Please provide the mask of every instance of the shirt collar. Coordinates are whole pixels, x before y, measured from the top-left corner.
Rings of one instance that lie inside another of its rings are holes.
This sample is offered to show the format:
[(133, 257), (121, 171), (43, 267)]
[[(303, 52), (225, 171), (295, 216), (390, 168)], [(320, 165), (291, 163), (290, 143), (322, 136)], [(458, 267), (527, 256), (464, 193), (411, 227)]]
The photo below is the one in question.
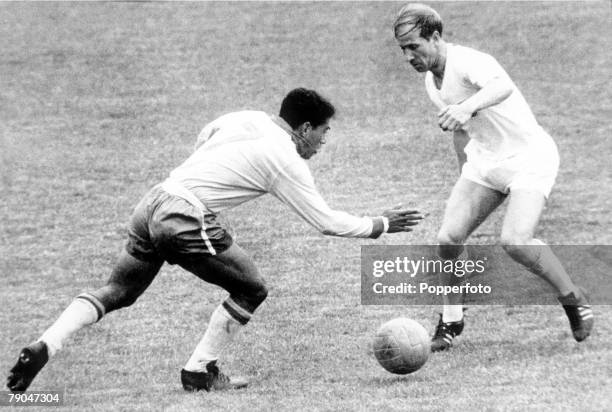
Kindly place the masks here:
[(295, 133), (291, 127), (284, 119), (277, 115), (270, 115), (271, 120), (277, 125), (291, 136)]

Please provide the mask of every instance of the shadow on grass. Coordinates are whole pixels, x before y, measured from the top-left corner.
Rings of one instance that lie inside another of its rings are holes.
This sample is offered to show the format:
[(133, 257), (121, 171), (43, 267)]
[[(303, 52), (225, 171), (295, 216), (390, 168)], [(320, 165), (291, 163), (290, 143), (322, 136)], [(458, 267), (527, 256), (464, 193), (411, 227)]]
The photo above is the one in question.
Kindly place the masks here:
[(363, 376), (359, 378), (359, 381), (366, 386), (385, 387), (392, 387), (397, 385), (414, 384), (425, 382), (430, 382), (431, 378), (427, 375), (426, 375), (417, 371), (413, 373), (405, 375), (394, 375), (390, 373), (384, 376)]

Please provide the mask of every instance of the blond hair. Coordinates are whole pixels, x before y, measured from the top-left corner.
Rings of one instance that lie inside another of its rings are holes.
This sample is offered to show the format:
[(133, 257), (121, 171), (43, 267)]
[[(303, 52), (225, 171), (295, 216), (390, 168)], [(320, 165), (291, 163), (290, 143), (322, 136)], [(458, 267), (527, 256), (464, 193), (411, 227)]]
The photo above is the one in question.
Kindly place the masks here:
[(420, 29), (420, 36), (426, 39), (430, 38), (432, 34), (436, 31), (441, 35), (443, 30), (443, 23), (439, 14), (432, 8), (426, 5), (418, 3), (409, 3), (401, 8), (395, 21), (393, 26), (395, 37), (398, 39), (404, 35), (417, 29)]

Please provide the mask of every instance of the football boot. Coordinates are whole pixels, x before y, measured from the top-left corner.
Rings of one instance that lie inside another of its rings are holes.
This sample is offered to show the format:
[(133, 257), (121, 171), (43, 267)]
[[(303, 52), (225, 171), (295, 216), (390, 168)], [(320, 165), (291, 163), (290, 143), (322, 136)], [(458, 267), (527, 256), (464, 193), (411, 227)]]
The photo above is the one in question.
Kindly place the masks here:
[(16, 363), (10, 371), (7, 381), (7, 387), (14, 392), (19, 392), (27, 390), (33, 380), (38, 373), (45, 365), (49, 359), (47, 346), (43, 341), (38, 341), (22, 349)]
[(444, 351), (448, 349), (452, 346), (452, 342), (454, 338), (462, 333), (464, 326), (464, 320), (452, 322), (443, 322), (442, 318), (442, 314), (440, 314), (440, 318), (433, 337), (432, 336), (431, 349), (432, 352)]
[(574, 292), (567, 295), (559, 297), (558, 299), (565, 311), (569, 321), (573, 336), (576, 341), (580, 342), (586, 339), (591, 333), (594, 323), (594, 317), (592, 309), (588, 303), (588, 299), (583, 289), (580, 289), (580, 295), (577, 297)]
[(234, 377), (231, 378), (222, 373), (217, 366), (215, 361), (211, 361), (206, 366), (206, 372), (194, 372), (183, 369), (181, 371), (181, 381), (184, 389), (191, 392), (198, 391), (203, 389), (207, 391), (219, 391), (233, 389), (239, 389), (247, 387), (248, 383), (246, 379)]

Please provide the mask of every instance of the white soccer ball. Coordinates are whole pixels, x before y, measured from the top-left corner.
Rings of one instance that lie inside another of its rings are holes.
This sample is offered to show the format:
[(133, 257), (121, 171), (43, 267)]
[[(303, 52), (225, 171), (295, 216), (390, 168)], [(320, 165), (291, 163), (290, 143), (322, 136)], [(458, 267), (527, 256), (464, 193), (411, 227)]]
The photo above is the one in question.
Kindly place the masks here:
[(428, 359), (431, 349), (431, 345), (430, 338), (425, 328), (419, 323), (411, 319), (405, 318), (397, 318), (383, 324), (378, 330), (374, 339), (373, 346), (374, 354), (380, 365), (388, 371), (395, 374), (408, 374), (416, 371), (422, 367)]

